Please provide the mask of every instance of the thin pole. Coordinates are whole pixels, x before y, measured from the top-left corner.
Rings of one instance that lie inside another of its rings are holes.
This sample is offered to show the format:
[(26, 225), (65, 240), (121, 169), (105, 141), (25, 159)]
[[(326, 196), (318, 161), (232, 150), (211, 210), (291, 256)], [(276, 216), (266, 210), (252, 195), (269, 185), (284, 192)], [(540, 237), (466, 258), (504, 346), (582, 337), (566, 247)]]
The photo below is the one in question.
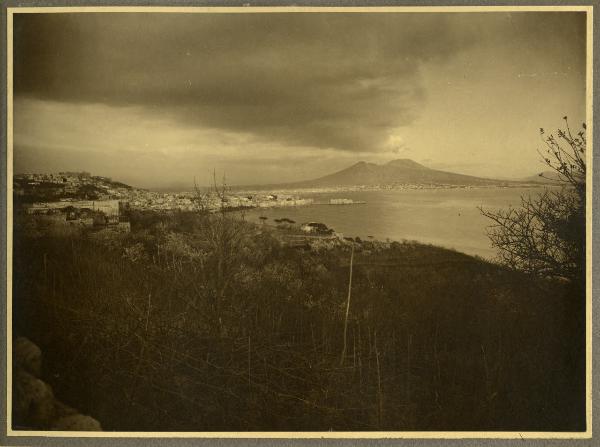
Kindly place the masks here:
[(378, 428), (381, 428), (382, 414), (382, 407), (383, 409), (382, 400), (381, 377), (380, 367), (379, 354), (377, 346), (375, 346), (376, 362), (377, 369), (378, 389)]
[(252, 336), (248, 335), (248, 381), (249, 387), (251, 384), (251, 337)]
[(340, 366), (342, 366), (346, 355), (347, 347), (347, 332), (349, 313), (350, 303), (351, 297), (352, 277), (353, 263), (354, 245), (352, 245), (349, 274), (349, 281), (347, 301), (345, 317), (344, 329), (343, 338), (343, 348), (340, 360)]

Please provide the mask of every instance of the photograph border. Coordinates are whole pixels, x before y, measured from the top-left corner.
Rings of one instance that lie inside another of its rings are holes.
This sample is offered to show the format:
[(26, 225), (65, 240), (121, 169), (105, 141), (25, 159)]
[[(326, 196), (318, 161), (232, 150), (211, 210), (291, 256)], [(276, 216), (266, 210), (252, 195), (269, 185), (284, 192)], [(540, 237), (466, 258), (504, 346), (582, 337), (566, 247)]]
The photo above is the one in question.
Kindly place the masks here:
[[(592, 377), (594, 358), (593, 338), (598, 337), (598, 325), (592, 322), (592, 290), (598, 290), (598, 281), (593, 278), (593, 227), (598, 224), (593, 214), (595, 182), (593, 140), (598, 130), (593, 124), (594, 101), (596, 80), (594, 75), (598, 66), (592, 50), (597, 39), (592, 30), (598, 19), (593, 13), (595, 2), (555, 2), (545, 5), (524, 5), (520, 2), (494, 2), (490, 6), (483, 2), (422, 2), (417, 5), (412, 2), (391, 2), (387, 5), (375, 4), (356, 6), (358, 2), (320, 2), (319, 7), (313, 2), (253, 2), (251, 7), (247, 2), (170, 2), (168, 7), (162, 2), (128, 2), (116, 6), (114, 2), (72, 1), (68, 2), (48, 1), (10, 1), (3, 5), (2, 16), (6, 54), (2, 64), (5, 75), (3, 79), (3, 109), (6, 119), (3, 135), (6, 146), (2, 164), (3, 186), (7, 192), (2, 197), (5, 225), (2, 236), (5, 245), (3, 274), (6, 300), (3, 304), (1, 318), (7, 342), (1, 346), (5, 359), (3, 383), (2, 415), (0, 421), (7, 430), (3, 441), (23, 445), (41, 438), (49, 445), (49, 441), (83, 439), (87, 446), (91, 440), (114, 442), (115, 438), (127, 439), (142, 438), (142, 443), (152, 440), (202, 438), (214, 442), (216, 438), (247, 441), (255, 439), (286, 440), (354, 440), (437, 440), (515, 440), (521, 443), (525, 440), (591, 440), (593, 429), (592, 413), (597, 404), (593, 384), (597, 379)], [(588, 125), (590, 150), (586, 153), (588, 166), (586, 184), (587, 233), (586, 338), (586, 432), (488, 432), (482, 431), (374, 432), (94, 432), (36, 431), (12, 430), (10, 424), (11, 408), (9, 404), (12, 390), (11, 358), (12, 342), (12, 243), (13, 97), (12, 62), (13, 52), (12, 20), (14, 14), (39, 13), (126, 12), (193, 13), (280, 13), (301, 12), (316, 13), (341, 11), (351, 13), (392, 12), (432, 12), (569, 11), (585, 11), (587, 16), (586, 105), (586, 121)]]

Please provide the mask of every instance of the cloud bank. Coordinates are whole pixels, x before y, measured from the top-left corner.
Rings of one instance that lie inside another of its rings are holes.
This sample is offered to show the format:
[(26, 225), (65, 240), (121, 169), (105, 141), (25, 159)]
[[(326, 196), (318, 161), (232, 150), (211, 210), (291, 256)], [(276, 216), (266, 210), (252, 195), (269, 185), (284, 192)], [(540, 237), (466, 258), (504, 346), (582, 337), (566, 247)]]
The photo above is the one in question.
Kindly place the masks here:
[[(108, 153), (118, 153), (126, 144), (128, 151), (148, 144), (158, 152), (183, 146), (206, 157), (212, 142), (222, 150), (221, 140), (229, 140), (231, 145), (257, 148), (262, 143), (267, 150), (332, 150), (352, 154), (375, 153), (415, 153), (414, 144), (398, 132), (426, 119), (436, 97), (429, 81), (454, 81), (459, 74), (454, 63), (466, 54), (479, 54), (487, 73), (514, 65), (526, 75), (556, 68), (556, 57), (580, 82), (585, 70), (585, 15), (578, 13), (341, 13), (218, 14), (88, 13), (84, 14), (16, 14), (14, 21), (14, 83), (16, 103), (16, 143), (30, 147), (44, 145), (44, 131), (51, 135), (52, 124), (35, 123), (37, 130), (27, 137), (26, 124), (37, 121), (33, 111), (55, 106), (66, 120), (65, 106), (111, 108), (118, 122), (100, 116), (74, 125), (90, 129), (72, 132), (72, 140), (60, 144), (77, 146), (102, 144)], [(156, 136), (163, 144), (144, 142), (143, 125), (156, 121), (172, 140)], [(104, 136), (92, 141), (92, 129), (103, 129)], [(500, 54), (508, 60), (489, 60), (485, 54)], [(259, 153), (266, 158), (276, 158), (278, 153)], [(191, 138), (196, 132), (212, 138)]]

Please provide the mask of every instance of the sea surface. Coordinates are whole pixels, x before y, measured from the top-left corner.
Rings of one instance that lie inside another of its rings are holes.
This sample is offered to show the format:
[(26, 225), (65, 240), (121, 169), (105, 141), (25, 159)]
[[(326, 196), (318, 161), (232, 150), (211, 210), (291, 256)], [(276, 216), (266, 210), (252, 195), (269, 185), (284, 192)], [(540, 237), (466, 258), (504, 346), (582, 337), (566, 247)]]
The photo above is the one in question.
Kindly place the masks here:
[(486, 228), (492, 222), (480, 214), (478, 205), (490, 210), (505, 209), (511, 206), (520, 206), (520, 196), (536, 195), (543, 190), (537, 186), (529, 188), (492, 188), (393, 190), (314, 193), (299, 194), (303, 197), (310, 197), (317, 203), (325, 203), (334, 198), (344, 198), (367, 202), (363, 204), (339, 205), (324, 205), (316, 204), (292, 207), (254, 209), (247, 212), (245, 218), (253, 222), (260, 222), (259, 216), (267, 217), (266, 224), (275, 225), (274, 219), (286, 217), (298, 223), (314, 221), (323, 223), (346, 236), (367, 239), (371, 237), (380, 240), (411, 240), (453, 249), (465, 253), (493, 260), (495, 253), (486, 234)]

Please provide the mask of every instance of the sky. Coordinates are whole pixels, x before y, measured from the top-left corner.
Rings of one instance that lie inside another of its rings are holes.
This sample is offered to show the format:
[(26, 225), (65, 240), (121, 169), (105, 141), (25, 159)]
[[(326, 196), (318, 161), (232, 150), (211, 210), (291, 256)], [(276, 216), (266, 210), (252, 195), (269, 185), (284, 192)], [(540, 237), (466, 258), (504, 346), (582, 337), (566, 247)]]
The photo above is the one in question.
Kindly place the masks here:
[(585, 12), (339, 13), (210, 13), (206, 14), (142, 13), (15, 14), (13, 31), (14, 123), (14, 173), (83, 170), (145, 188), (192, 188), (194, 181), (207, 185), (213, 170), (226, 175), (228, 184), (258, 184), (304, 180), (326, 175), (360, 161), (380, 163), (406, 157), (432, 168), (493, 178), (515, 178), (533, 175), (543, 170), (537, 151), (542, 145), (538, 129), (557, 130), (566, 114), (574, 128), (585, 120), (585, 73), (586, 55)]

